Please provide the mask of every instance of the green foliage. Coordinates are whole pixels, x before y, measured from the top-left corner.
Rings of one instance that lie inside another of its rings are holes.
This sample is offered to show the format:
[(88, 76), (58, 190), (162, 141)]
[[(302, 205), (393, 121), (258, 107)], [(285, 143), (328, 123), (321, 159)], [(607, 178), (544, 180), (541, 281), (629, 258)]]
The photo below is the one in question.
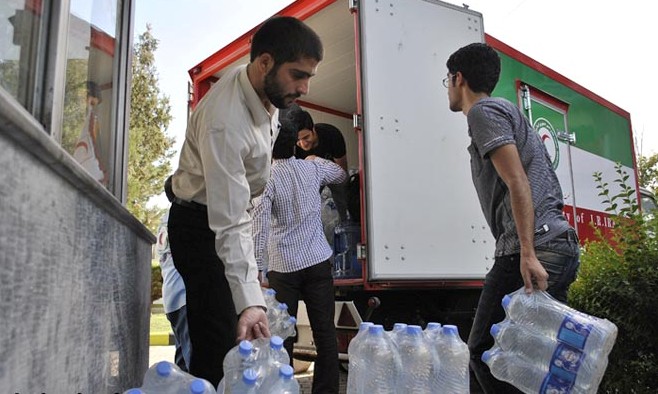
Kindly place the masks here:
[(654, 154), (648, 157), (643, 156), (639, 156), (637, 160), (638, 175), (638, 179), (640, 186), (644, 187), (650, 190), (655, 194), (658, 192), (658, 154)]
[(132, 71), (131, 112), (130, 120), (127, 209), (152, 231), (155, 232), (163, 212), (161, 208), (147, 206), (148, 200), (162, 192), (165, 179), (172, 171), (170, 161), (174, 154), (172, 147), (175, 139), (166, 136), (166, 130), (172, 118), (170, 112), (171, 108), (168, 97), (161, 95), (158, 85), (158, 77), (154, 54), (159, 43), (151, 33), (151, 27), (147, 24), (147, 30), (141, 35), (134, 48)]
[(578, 280), (570, 287), (569, 300), (571, 306), (583, 312), (608, 319), (617, 325), (619, 330), (616, 343), (609, 357), (609, 364), (598, 392), (623, 393), (652, 393), (658, 391), (658, 306), (658, 238), (658, 217), (643, 217), (639, 212), (637, 203), (633, 198), (635, 191), (628, 184), (628, 176), (619, 164), (616, 168), (618, 177), (615, 181), (622, 191), (615, 195), (610, 195), (609, 185), (603, 182), (600, 172), (594, 175), (599, 190), (615, 222), (611, 238), (606, 240), (600, 233), (598, 240), (588, 243), (584, 248)]

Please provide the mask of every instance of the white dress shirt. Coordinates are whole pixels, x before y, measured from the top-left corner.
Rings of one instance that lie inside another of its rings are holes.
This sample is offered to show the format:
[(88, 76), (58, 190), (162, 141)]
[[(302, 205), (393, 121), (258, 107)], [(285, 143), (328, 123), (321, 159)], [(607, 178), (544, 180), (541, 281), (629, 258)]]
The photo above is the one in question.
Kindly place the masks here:
[[(332, 255), (332, 249), (328, 244), (325, 236), (321, 219), (321, 203), (320, 188), (325, 185), (344, 182), (347, 177), (346, 172), (336, 163), (320, 158), (309, 160), (293, 158), (275, 160), (272, 166), (272, 174), (260, 199), (255, 203), (253, 228), (256, 259), (260, 270), (264, 270), (265, 256), (269, 260), (267, 270), (286, 273), (298, 271), (324, 261)], [(266, 247), (268, 255), (264, 255)]]
[(272, 145), (278, 131), (278, 110), (265, 108), (248, 78), (246, 66), (242, 66), (228, 72), (213, 86), (199, 103), (191, 116), (181, 152), (179, 166), (172, 179), (173, 192), (178, 198), (207, 205), (210, 229), (216, 234), (215, 240), (216, 252), (225, 265), (225, 274), (231, 290), (236, 310), (239, 314), (249, 306), (265, 306), (257, 276), (258, 272), (254, 256), (251, 233), (250, 200), (261, 193), (269, 177)]

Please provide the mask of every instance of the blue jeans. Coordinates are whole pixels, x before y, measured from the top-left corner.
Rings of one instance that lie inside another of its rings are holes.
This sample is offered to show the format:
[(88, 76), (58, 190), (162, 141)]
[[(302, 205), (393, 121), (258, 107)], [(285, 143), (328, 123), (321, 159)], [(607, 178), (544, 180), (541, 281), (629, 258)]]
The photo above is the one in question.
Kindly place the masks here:
[[(490, 329), (493, 324), (502, 321), (505, 317), (505, 313), (501, 303), (503, 296), (517, 290), (524, 285), (520, 272), (520, 254), (497, 257), (492, 268), (486, 276), (483, 290), (480, 297), (475, 317), (468, 341), (468, 345), (471, 357), (470, 364), (471, 369), (485, 393), (521, 393), (517, 389), (507, 383), (497, 380), (491, 374), (488, 367), (481, 359), (483, 352), (490, 349), (494, 344), (494, 340), (490, 333)], [(560, 301), (566, 303), (568, 287), (575, 280), (579, 265), (579, 249), (578, 240), (572, 228), (565, 233), (546, 243), (535, 248), (537, 257), (549, 275), (547, 292)]]
[(191, 344), (187, 321), (187, 310), (185, 305), (180, 308), (172, 312), (165, 314), (170, 323), (174, 334), (175, 344), (175, 364), (180, 367), (183, 371), (188, 372), (191, 354)]
[[(337, 342), (334, 321), (334, 292), (332, 272), (332, 268), (328, 260), (298, 271), (287, 273), (272, 271), (268, 272), (268, 278), (270, 287), (276, 290), (276, 298), (279, 302), (286, 303), (291, 316), (297, 316), (298, 302), (302, 298), (305, 302), (317, 352), (313, 377), (312, 394), (330, 394), (339, 392), (339, 368)], [(292, 354), (294, 338), (285, 339), (284, 345), (290, 356), (292, 364)]]

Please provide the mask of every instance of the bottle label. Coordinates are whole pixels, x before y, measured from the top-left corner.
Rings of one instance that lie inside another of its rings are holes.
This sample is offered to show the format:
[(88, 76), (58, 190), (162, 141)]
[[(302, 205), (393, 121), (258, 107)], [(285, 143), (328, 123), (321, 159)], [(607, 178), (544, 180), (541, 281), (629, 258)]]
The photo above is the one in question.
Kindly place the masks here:
[(584, 358), (583, 352), (571, 346), (561, 343), (560, 342), (554, 351), (550, 366), (550, 373), (564, 380), (568, 381), (575, 382), (578, 370), (579, 369)]
[(590, 334), (592, 329), (592, 325), (578, 320), (577, 315), (572, 314), (568, 314), (562, 323), (557, 335), (557, 339), (578, 349), (583, 350), (587, 339)]
[(571, 392), (574, 383), (570, 381), (564, 380), (555, 375), (548, 373), (545, 378), (539, 391), (539, 394), (546, 394), (567, 393)]

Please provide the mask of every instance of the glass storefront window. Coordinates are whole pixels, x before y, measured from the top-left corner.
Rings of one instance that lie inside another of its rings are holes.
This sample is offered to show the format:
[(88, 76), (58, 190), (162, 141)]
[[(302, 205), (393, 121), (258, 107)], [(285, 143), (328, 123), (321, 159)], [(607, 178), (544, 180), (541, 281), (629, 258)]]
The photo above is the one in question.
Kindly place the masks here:
[(0, 86), (12, 95), (19, 103), (32, 112), (34, 112), (35, 101), (39, 99), (39, 92), (41, 88), (39, 77), (43, 75), (42, 69), (44, 60), (45, 36), (45, 15), (44, 3), (40, 0), (5, 0), (0, 2)]
[(107, 187), (113, 182), (113, 166), (116, 152), (113, 116), (116, 109), (113, 104), (115, 95), (115, 50), (118, 46), (117, 27), (117, 11), (120, 5), (118, 0), (71, 0), (67, 45), (66, 80), (61, 144), (93, 177)]

